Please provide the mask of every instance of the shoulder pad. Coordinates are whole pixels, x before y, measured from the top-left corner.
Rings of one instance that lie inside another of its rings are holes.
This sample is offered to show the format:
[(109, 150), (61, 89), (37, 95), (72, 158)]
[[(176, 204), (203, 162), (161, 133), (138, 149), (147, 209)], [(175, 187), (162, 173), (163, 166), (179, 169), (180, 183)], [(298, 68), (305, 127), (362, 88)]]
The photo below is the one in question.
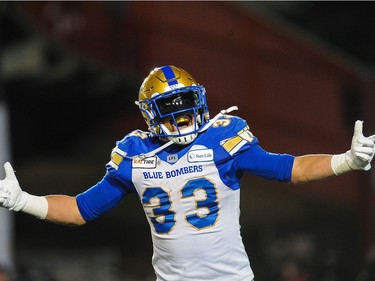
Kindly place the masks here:
[(257, 139), (251, 132), (247, 122), (243, 119), (237, 116), (225, 115), (217, 120), (210, 129), (212, 136), (219, 141), (219, 145), (228, 153), (233, 156), (237, 152), (242, 150), (247, 149), (254, 145), (258, 143)]
[(135, 130), (128, 134), (121, 140), (116, 142), (116, 145), (113, 149), (111, 153), (111, 159), (108, 165), (117, 170), (121, 162), (128, 156), (132, 156), (143, 153), (147, 152), (151, 144), (149, 140), (151, 136), (150, 133), (139, 130)]
[(244, 137), (247, 141), (252, 142), (252, 141), (254, 137), (251, 133), (248, 125), (246, 121), (243, 119), (237, 116), (227, 115), (220, 117), (211, 127), (216, 129), (220, 129), (220, 135), (221, 133), (224, 137), (228, 137), (232, 135), (239, 135)]

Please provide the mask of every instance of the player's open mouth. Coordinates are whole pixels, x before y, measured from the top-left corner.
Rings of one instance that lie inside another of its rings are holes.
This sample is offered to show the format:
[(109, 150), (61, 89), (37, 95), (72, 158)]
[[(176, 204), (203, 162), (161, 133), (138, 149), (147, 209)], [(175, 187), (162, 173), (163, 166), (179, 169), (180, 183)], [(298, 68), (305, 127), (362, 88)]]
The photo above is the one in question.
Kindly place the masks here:
[[(182, 129), (188, 127), (192, 125), (192, 120), (191, 116), (185, 115), (181, 115), (183, 116), (179, 116), (176, 118), (176, 122), (179, 129)], [(172, 124), (174, 128), (175, 126), (171, 121), (171, 123)]]

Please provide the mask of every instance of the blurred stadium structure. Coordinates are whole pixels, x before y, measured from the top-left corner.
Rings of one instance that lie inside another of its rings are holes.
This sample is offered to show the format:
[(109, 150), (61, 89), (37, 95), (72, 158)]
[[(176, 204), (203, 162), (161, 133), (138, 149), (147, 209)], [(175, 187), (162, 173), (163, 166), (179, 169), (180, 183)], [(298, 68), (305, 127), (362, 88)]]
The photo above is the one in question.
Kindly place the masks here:
[[(1, 57), (0, 80), (9, 109), (12, 159), (22, 186), (33, 194), (66, 193), (73, 195), (96, 183), (104, 173), (104, 165), (116, 140), (135, 128), (147, 129), (134, 103), (141, 80), (152, 67), (164, 64), (175, 64), (188, 70), (206, 86), (211, 114), (231, 105), (239, 105), (238, 114), (248, 120), (253, 133), (258, 136), (263, 147), (271, 151), (298, 154), (321, 152), (338, 153), (348, 149), (355, 119), (365, 119), (365, 134), (375, 133), (375, 120), (373, 113), (375, 77), (371, 67), (324, 43), (279, 19), (271, 17), (256, 5), (221, 2), (0, 2)], [(245, 177), (242, 188), (242, 220), (243, 237), (258, 281), (279, 281), (283, 265), (292, 265), (315, 281), (353, 281), (360, 275), (367, 252), (375, 241), (375, 206), (374, 173), (357, 172), (331, 181), (297, 187), (266, 182), (250, 176)], [(147, 222), (135, 197), (126, 200), (120, 207), (101, 219), (82, 228), (68, 228), (48, 224), (22, 214), (15, 215), (13, 256), (19, 280), (38, 281), (50, 280), (65, 281), (154, 280), (151, 263), (152, 251)]]
[[(12, 253), (13, 239), (12, 240), (13, 232), (13, 215), (8, 210), (4, 209), (0, 209), (0, 225), (1, 223), (0, 232), (0, 265), (9, 268), (13, 268), (13, 257)], [(0, 88), (0, 152), (0, 159), (1, 163), (5, 163), (6, 161), (10, 161), (10, 149), (11, 151), (9, 140), (9, 125), (8, 110), (6, 104), (2, 98), (2, 92)], [(0, 173), (0, 177), (4, 178), (4, 173), (2, 170)]]

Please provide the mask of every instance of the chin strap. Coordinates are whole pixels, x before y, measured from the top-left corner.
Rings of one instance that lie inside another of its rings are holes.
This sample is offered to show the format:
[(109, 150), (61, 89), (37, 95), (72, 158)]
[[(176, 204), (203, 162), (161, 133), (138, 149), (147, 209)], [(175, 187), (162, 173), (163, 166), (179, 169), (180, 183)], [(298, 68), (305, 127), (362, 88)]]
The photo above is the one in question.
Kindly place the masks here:
[(227, 109), (224, 109), (219, 112), (214, 118), (210, 119), (208, 123), (203, 126), (198, 132), (199, 133), (203, 132), (213, 125), (217, 120), (218, 119), (228, 113), (235, 110), (238, 110), (238, 107), (236, 106), (232, 106)]
[[(219, 112), (215, 117), (209, 120), (209, 122), (204, 125), (198, 132), (199, 133), (203, 132), (205, 131), (215, 123), (219, 118), (232, 111), (237, 110), (238, 110), (238, 106), (232, 106), (227, 109), (224, 109)], [(154, 156), (158, 153), (166, 148), (171, 145), (175, 143), (175, 142), (171, 140), (156, 149), (149, 152), (145, 154), (142, 154), (130, 157), (128, 156), (124, 156), (127, 158), (131, 159), (140, 158), (138, 159), (143, 159)]]

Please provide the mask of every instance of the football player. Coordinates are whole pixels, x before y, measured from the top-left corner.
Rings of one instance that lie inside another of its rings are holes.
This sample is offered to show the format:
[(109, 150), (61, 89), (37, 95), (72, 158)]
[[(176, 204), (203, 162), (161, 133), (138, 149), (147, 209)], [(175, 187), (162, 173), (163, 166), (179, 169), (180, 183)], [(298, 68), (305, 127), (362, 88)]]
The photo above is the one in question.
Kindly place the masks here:
[(34, 196), (22, 190), (9, 162), (4, 165), (6, 176), (0, 183), (0, 206), (15, 211), (21, 211), (53, 223), (72, 225), (84, 225), (117, 206), (123, 198), (133, 193), (138, 194), (151, 229), (154, 253), (152, 259), (157, 280), (179, 281), (206, 280), (246, 280), (251, 281), (255, 278), (241, 237), (239, 220), (240, 184), (241, 178), (245, 172), (270, 180), (295, 183), (304, 183), (325, 179), (354, 170), (369, 170), (375, 152), (374, 143), (375, 136), (365, 137), (362, 133), (362, 121), (355, 122), (351, 147), (347, 152), (335, 155), (319, 154), (299, 156), (271, 153), (263, 150), (244, 119), (227, 114), (237, 107), (224, 110), (210, 119), (205, 90), (186, 70), (169, 65), (153, 69), (141, 85), (137, 104), (148, 127), (148, 132), (135, 130), (116, 143), (106, 167), (107, 171), (103, 178), (95, 185), (74, 197), (62, 195)]

